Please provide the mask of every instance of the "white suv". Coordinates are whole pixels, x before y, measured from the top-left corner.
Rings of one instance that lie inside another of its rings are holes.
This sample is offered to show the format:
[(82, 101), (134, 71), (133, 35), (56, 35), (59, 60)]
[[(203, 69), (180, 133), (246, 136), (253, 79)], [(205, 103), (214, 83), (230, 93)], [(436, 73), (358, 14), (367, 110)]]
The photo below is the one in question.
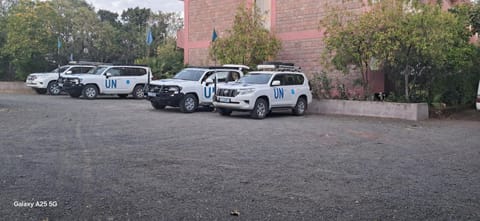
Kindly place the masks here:
[(309, 85), (308, 80), (303, 73), (299, 72), (299, 69), (291, 65), (259, 65), (258, 69), (270, 69), (270, 71), (257, 71), (249, 73), (236, 82), (220, 85), (217, 89), (213, 104), (221, 115), (229, 115), (234, 111), (250, 111), (253, 118), (262, 119), (272, 110), (277, 109), (291, 109), (295, 115), (303, 115), (307, 109), (308, 104), (312, 102), (312, 96)]
[(57, 95), (61, 93), (61, 89), (57, 83), (59, 77), (73, 74), (77, 74), (86, 73), (95, 67), (95, 65), (66, 65), (58, 68), (50, 72), (44, 73), (33, 73), (29, 75), (26, 80), (26, 86), (30, 87), (35, 90), (39, 94), (43, 94), (47, 93), (51, 95)]
[(115, 94), (122, 98), (126, 97), (130, 94), (132, 94), (134, 98), (143, 98), (144, 94), (143, 90), (145, 85), (148, 83), (151, 78), (151, 69), (145, 66), (117, 65), (101, 65), (93, 69), (88, 74), (66, 76), (59, 79), (59, 85), (72, 97), (77, 98), (83, 95), (84, 98), (91, 99), (95, 99), (100, 94)]
[(215, 92), (216, 85), (223, 84), (230, 81), (234, 81), (243, 76), (242, 69), (250, 69), (246, 66), (242, 65), (225, 65), (221, 67), (206, 67), (186, 68), (179, 72), (171, 79), (167, 79), (152, 81), (148, 86), (146, 92), (147, 98), (155, 109), (163, 109), (167, 106), (179, 107), (181, 112), (188, 113), (192, 113), (197, 109), (199, 105), (204, 106), (212, 106), (213, 97)]

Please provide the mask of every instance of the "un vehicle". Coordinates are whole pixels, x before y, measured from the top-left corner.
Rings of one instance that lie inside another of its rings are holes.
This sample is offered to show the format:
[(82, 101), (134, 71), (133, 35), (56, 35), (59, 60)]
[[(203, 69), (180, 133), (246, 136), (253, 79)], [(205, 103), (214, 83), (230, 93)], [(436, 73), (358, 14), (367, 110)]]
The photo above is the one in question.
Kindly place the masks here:
[(151, 80), (151, 68), (144, 66), (122, 65), (100, 65), (86, 74), (66, 76), (58, 80), (61, 87), (72, 97), (77, 98), (81, 96), (88, 99), (94, 99), (101, 94), (117, 95), (122, 98), (126, 97), (130, 94), (135, 98), (144, 98), (144, 86)]
[(249, 111), (252, 118), (261, 119), (265, 118), (270, 111), (278, 109), (290, 109), (296, 115), (304, 115), (304, 114), (312, 100), (312, 96), (309, 85), (308, 80), (304, 74), (300, 72), (300, 68), (296, 67), (291, 63), (276, 63), (269, 65), (259, 65), (257, 69), (262, 70), (251, 72), (235, 82), (219, 85), (215, 94), (213, 103), (217, 110), (222, 115), (229, 115), (234, 111)]
[(194, 67), (186, 68), (179, 72), (171, 79), (167, 79), (152, 81), (148, 86), (146, 92), (147, 98), (155, 109), (164, 109), (166, 106), (179, 107), (181, 112), (188, 113), (192, 113), (200, 106), (212, 106), (213, 97), (217, 86), (229, 82), (237, 80), (243, 76), (243, 70), (250, 69), (246, 66), (242, 65), (226, 65), (219, 67)]
[(62, 66), (50, 72), (44, 73), (33, 73), (29, 75), (26, 80), (26, 86), (30, 87), (35, 90), (39, 94), (43, 94), (47, 93), (51, 95), (57, 95), (61, 93), (61, 87), (59, 87), (58, 82), (59, 77), (75, 74), (80, 74), (89, 72), (91, 69), (95, 68), (95, 65), (79, 64), (69, 65)]

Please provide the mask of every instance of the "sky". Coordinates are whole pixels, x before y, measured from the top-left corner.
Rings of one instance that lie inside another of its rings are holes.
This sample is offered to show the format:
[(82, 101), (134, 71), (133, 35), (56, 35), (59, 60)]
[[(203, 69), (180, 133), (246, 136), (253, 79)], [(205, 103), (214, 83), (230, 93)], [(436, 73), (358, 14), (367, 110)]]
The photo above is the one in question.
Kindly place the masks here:
[(94, 6), (96, 10), (101, 9), (107, 10), (121, 14), (122, 11), (131, 8), (139, 7), (142, 8), (149, 8), (153, 11), (174, 12), (179, 12), (183, 11), (183, 1), (175, 0), (86, 0)]

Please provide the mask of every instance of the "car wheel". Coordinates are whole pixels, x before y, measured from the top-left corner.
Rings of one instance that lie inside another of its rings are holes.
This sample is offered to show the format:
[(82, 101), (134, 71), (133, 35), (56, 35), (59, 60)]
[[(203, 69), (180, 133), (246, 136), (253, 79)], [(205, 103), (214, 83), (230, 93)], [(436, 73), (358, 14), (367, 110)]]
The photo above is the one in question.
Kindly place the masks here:
[(36, 88), (34, 89), (37, 94), (46, 94), (47, 90), (47, 89), (40, 88)]
[(144, 86), (142, 85), (138, 85), (134, 87), (133, 93), (132, 93), (134, 98), (136, 99), (140, 99), (144, 98)]
[(225, 116), (230, 116), (232, 112), (232, 110), (221, 108), (219, 108), (217, 109), (220, 115)]
[(83, 96), (88, 99), (95, 99), (98, 95), (98, 90), (96, 86), (94, 85), (89, 85), (85, 86), (85, 87), (82, 92)]
[(180, 106), (180, 111), (184, 113), (191, 113), (195, 111), (197, 109), (198, 105), (198, 100), (195, 95), (191, 94), (187, 94), (180, 102), (179, 108)]
[(167, 106), (154, 101), (151, 101), (151, 105), (156, 109), (158, 110), (163, 109)]
[(61, 92), (60, 87), (58, 85), (57, 81), (51, 81), (50, 83), (49, 81), (47, 88), (49, 96), (50, 95), (59, 95)]
[(75, 98), (77, 98), (81, 96), (81, 93), (79, 92), (75, 92), (73, 93), (69, 93), (70, 97)]
[(128, 96), (128, 94), (118, 94), (119, 97), (123, 99), (127, 98)]
[(266, 116), (269, 112), (269, 110), (267, 102), (264, 98), (260, 98), (256, 100), (254, 108), (251, 112), (251, 117), (257, 119), (262, 119), (266, 117)]
[(307, 108), (307, 102), (305, 98), (301, 97), (297, 100), (297, 102), (294, 108), (293, 109), (293, 114), (297, 116), (301, 116), (304, 115)]

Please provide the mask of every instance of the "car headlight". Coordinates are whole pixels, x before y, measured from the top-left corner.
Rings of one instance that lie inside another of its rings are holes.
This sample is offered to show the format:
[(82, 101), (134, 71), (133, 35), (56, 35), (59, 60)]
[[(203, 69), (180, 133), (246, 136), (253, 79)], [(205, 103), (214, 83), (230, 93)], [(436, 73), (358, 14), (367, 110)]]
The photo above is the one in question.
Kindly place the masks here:
[(248, 88), (246, 89), (239, 89), (238, 92), (239, 95), (244, 95), (249, 94), (255, 92), (255, 89), (253, 88)]
[(79, 84), (83, 81), (80, 79), (74, 79), (73, 78), (72, 83), (77, 84)]
[(176, 87), (170, 87), (168, 90), (168, 91), (173, 93), (176, 94), (180, 93), (181, 89), (182, 88)]
[(35, 75), (29, 75), (28, 78), (32, 80), (36, 80), (38, 77)]

